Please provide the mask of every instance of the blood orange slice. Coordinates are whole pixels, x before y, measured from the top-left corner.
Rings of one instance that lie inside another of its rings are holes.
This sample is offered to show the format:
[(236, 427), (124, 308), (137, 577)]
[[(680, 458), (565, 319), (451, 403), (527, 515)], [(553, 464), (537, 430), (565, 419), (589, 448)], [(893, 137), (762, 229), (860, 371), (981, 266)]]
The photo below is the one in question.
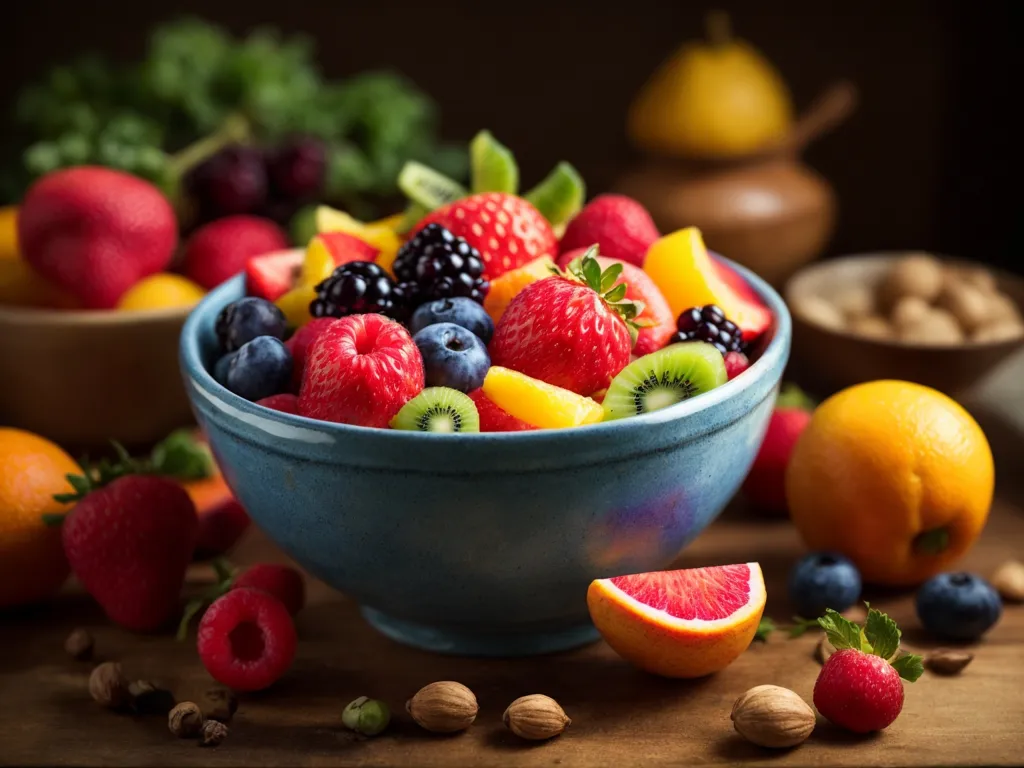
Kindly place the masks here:
[(760, 567), (756, 562), (703, 568), (646, 573), (596, 580), (589, 587), (587, 600), (592, 620), (606, 641), (618, 654), (638, 667), (662, 676), (692, 678), (723, 670), (748, 647), (753, 638), (764, 609), (766, 592)]

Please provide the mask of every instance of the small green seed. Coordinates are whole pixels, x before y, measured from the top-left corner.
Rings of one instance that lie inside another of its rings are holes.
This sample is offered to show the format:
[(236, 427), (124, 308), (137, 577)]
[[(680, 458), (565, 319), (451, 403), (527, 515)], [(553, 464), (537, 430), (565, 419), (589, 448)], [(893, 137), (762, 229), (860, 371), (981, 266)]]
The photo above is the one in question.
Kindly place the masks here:
[(374, 736), (384, 731), (390, 722), (390, 710), (384, 702), (361, 696), (347, 705), (342, 714), (343, 724), (350, 729), (366, 736)]

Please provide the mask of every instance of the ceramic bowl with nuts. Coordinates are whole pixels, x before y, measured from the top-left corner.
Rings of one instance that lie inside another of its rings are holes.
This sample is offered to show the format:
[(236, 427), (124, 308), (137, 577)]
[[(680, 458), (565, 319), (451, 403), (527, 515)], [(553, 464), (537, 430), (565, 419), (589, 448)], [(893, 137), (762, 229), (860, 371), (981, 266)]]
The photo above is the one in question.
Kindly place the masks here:
[(1024, 345), (1024, 278), (971, 262), (917, 252), (903, 252), (851, 256), (814, 264), (798, 272), (786, 285), (785, 296), (794, 318), (793, 368), (824, 394), (859, 382), (892, 377), (922, 383), (957, 397), (1003, 359)]

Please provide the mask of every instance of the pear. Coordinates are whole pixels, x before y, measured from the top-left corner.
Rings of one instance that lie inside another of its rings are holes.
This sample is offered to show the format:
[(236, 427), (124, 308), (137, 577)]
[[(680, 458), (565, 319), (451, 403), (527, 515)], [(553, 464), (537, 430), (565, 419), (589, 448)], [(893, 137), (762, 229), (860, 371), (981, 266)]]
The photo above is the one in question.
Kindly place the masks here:
[(733, 158), (757, 152), (783, 139), (791, 127), (793, 110), (790, 94), (779, 73), (757, 50), (744, 41), (732, 38), (727, 16), (717, 11), (707, 17), (707, 40), (686, 43), (662, 64), (641, 90), (630, 109), (627, 128), (630, 138), (640, 149), (668, 156), (718, 159)]

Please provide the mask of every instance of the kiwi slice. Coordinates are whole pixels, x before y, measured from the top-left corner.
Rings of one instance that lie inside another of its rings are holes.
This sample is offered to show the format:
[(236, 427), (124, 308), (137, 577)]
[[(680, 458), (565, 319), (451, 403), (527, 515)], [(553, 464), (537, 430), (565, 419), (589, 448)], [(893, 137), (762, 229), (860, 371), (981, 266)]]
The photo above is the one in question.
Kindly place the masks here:
[(554, 226), (564, 224), (582, 208), (586, 193), (585, 184), (579, 172), (569, 163), (561, 162), (535, 187), (523, 196)]
[(612, 381), (603, 400), (606, 421), (652, 412), (673, 405), (724, 384), (727, 378), (723, 355), (712, 345), (704, 342), (681, 342), (642, 357), (625, 367)]
[(479, 414), (473, 401), (465, 394), (457, 390), (445, 387), (428, 387), (402, 407), (390, 423), (392, 429), (426, 432), (452, 433), (461, 432), (479, 432)]
[(468, 195), (467, 190), (454, 180), (416, 161), (408, 161), (401, 170), (397, 183), (402, 192), (413, 202), (418, 204), (430, 211)]
[(498, 192), (513, 194), (518, 193), (519, 179), (518, 166), (511, 151), (495, 139), (489, 131), (483, 130), (478, 133), (470, 143), (470, 153), (472, 188), (473, 193)]

